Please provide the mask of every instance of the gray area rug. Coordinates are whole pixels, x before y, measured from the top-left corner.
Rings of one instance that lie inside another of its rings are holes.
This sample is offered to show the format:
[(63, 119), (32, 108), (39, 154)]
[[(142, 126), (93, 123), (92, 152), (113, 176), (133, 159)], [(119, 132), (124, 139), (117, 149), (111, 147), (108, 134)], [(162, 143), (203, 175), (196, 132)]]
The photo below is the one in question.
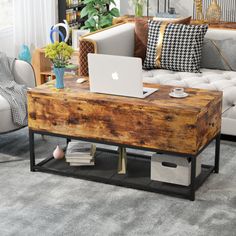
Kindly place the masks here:
[[(183, 236), (194, 235), (231, 236), (236, 236), (236, 143), (222, 141), (220, 175), (213, 174), (197, 192), (195, 202), (162, 195), (102, 184), (76, 179), (41, 173), (33, 173), (29, 171), (29, 157), (27, 128), (13, 133), (0, 136), (0, 236), (13, 235), (21, 236), (36, 235), (84, 235), (88, 236), (101, 235), (154, 235)], [(45, 137), (44, 141), (41, 136), (37, 136), (35, 143), (38, 158), (49, 156), (56, 144), (65, 144), (65, 140)], [(212, 144), (203, 154), (205, 160), (212, 160), (214, 153), (214, 148)]]

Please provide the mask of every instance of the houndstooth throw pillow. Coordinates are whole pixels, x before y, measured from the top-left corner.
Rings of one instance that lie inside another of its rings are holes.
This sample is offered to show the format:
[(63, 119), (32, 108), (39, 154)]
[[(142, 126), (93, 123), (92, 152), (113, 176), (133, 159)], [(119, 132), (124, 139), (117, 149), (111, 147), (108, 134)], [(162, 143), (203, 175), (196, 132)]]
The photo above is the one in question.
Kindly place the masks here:
[[(169, 24), (164, 25), (160, 22), (150, 20), (149, 23), (148, 41), (146, 57), (143, 65), (144, 69), (152, 69), (161, 68), (175, 71), (192, 72), (200, 72), (200, 64), (202, 48), (204, 37), (208, 29), (208, 25), (195, 25)], [(158, 59), (158, 54), (160, 54)]]

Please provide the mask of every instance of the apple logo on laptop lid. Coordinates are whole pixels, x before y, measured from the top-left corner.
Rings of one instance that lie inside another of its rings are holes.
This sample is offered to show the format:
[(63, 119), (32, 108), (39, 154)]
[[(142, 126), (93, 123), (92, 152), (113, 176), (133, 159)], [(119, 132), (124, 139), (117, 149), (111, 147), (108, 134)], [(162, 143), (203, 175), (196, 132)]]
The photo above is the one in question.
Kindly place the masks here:
[(118, 72), (114, 72), (113, 74), (112, 72), (112, 79), (115, 80), (119, 80), (119, 76)]

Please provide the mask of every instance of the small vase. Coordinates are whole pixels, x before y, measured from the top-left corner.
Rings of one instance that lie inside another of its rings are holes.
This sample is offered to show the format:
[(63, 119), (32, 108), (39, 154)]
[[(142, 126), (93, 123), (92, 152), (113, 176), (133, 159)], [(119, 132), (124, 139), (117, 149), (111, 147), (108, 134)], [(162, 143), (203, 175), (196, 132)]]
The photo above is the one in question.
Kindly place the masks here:
[(20, 48), (20, 51), (18, 57), (20, 60), (23, 60), (29, 63), (31, 63), (32, 56), (31, 58), (31, 56), (29, 47), (27, 45), (23, 44)]
[(55, 150), (54, 149), (53, 155), (54, 159), (55, 159), (59, 160), (64, 158), (65, 155), (63, 150), (59, 147), (59, 146), (58, 144)]
[(209, 23), (218, 23), (220, 21), (221, 17), (221, 9), (217, 2), (217, 0), (212, 0), (212, 2), (210, 6), (208, 8), (206, 13), (206, 17)]
[(138, 17), (142, 17), (143, 15), (143, 5), (138, 3), (136, 4), (135, 5), (135, 16)]
[(56, 82), (55, 87), (58, 89), (63, 89), (64, 87), (64, 78), (65, 68), (58, 68), (54, 67), (54, 73), (56, 77)]

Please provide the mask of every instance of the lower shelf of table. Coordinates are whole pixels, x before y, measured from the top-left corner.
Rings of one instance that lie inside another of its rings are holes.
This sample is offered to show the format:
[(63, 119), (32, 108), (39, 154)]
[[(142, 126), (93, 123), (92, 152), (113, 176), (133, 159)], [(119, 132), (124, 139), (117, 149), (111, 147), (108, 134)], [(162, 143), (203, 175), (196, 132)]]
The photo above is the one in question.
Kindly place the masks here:
[[(105, 152), (97, 152), (96, 157), (95, 166), (79, 167), (75, 167), (71, 166), (63, 160), (56, 160), (52, 158), (46, 159), (34, 166), (34, 171), (39, 171), (56, 174), (88, 180), (109, 184), (114, 185), (143, 190), (151, 192), (168, 194), (168, 195), (186, 198), (189, 198), (190, 191), (190, 187), (183, 186), (154, 181), (150, 179), (150, 159), (141, 157), (128, 156), (127, 165), (127, 174), (123, 175), (117, 174), (118, 159), (117, 154), (113, 153)], [(195, 189), (196, 191), (213, 171), (215, 167), (208, 165), (202, 165), (202, 170), (200, 175), (196, 179)]]

